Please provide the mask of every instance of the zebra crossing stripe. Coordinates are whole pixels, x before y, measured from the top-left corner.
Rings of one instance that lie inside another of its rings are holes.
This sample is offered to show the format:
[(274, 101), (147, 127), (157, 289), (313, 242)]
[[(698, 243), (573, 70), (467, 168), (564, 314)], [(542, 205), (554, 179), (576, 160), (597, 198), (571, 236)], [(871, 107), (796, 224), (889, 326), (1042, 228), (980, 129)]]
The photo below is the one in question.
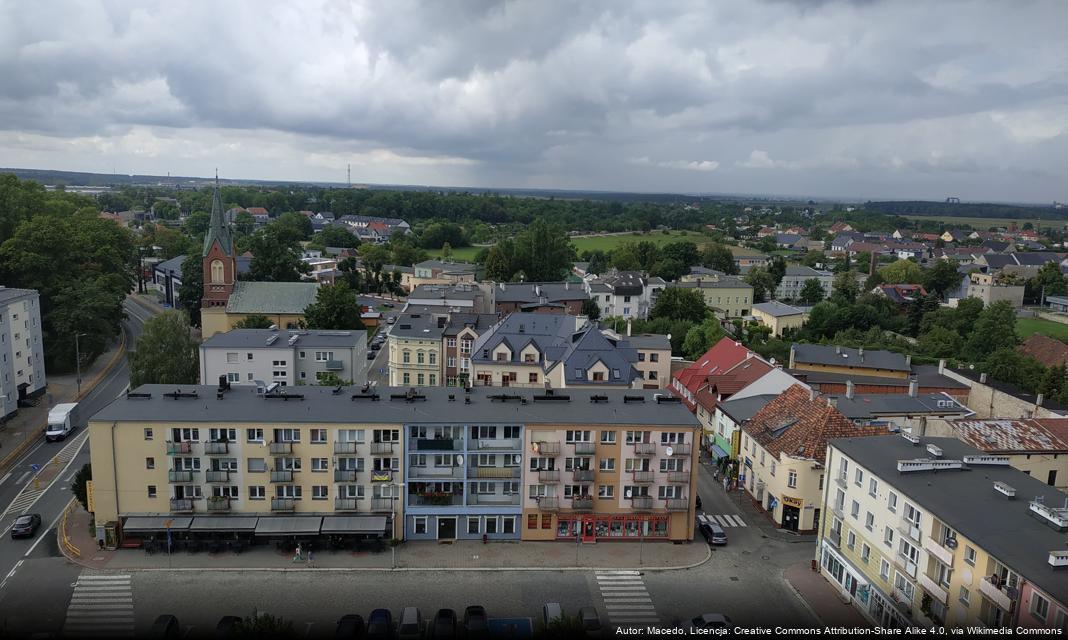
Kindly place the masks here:
[(63, 631), (64, 637), (133, 637), (135, 622), (131, 575), (92, 574), (83, 574), (77, 579), (67, 610)]

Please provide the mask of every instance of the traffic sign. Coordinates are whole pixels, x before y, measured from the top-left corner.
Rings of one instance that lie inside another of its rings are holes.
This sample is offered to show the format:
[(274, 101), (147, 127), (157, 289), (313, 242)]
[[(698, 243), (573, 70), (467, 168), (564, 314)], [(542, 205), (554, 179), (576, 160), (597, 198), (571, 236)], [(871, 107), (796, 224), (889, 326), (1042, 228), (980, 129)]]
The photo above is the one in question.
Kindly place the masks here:
[(30, 465), (31, 467), (31, 471), (35, 473), (36, 473), (40, 471), (40, 465), (35, 463), (34, 463)]

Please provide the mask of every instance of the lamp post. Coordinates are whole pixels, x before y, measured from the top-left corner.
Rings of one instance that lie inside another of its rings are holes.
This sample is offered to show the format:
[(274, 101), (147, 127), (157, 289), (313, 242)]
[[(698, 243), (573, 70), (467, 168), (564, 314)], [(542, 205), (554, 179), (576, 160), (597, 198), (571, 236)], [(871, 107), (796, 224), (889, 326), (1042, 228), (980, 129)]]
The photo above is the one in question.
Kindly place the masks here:
[(79, 338), (86, 335), (85, 333), (75, 333), (76, 359), (76, 367), (77, 375), (76, 379), (77, 385), (77, 394), (79, 398), (81, 395), (80, 389), (82, 380), (80, 366), (80, 347)]
[(390, 544), (392, 552), (392, 568), (396, 569), (396, 545), (393, 541), (397, 539), (396, 527), (397, 515), (395, 505), (397, 490), (406, 486), (406, 483), (389, 483), (391, 490), (390, 494), (391, 504), (391, 539)]

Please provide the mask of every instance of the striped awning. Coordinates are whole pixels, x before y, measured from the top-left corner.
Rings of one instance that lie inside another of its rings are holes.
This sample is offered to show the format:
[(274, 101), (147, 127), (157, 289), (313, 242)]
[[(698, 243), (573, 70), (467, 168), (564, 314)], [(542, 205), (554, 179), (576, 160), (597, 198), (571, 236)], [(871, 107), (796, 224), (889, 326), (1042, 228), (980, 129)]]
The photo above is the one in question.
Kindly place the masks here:
[(714, 459), (718, 459), (726, 457), (729, 457), (729, 454), (723, 449), (719, 446), (714, 444), (712, 447), (712, 456)]

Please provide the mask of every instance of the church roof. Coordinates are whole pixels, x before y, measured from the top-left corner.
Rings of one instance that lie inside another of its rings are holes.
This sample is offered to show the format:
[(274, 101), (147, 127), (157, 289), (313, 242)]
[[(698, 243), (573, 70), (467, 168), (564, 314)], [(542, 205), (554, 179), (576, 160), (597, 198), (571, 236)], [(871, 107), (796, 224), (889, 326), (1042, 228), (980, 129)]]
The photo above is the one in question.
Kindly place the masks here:
[(212, 208), (208, 231), (205, 235), (203, 255), (207, 256), (213, 243), (218, 240), (221, 248), (226, 256), (234, 256), (234, 247), (230, 229), (227, 223), (221, 201), (218, 183), (216, 183), (213, 196)]
[(270, 282), (238, 281), (227, 303), (226, 312), (231, 313), (274, 315), (281, 314), (303, 314), (307, 306), (315, 302), (318, 287), (317, 283), (291, 282)]

